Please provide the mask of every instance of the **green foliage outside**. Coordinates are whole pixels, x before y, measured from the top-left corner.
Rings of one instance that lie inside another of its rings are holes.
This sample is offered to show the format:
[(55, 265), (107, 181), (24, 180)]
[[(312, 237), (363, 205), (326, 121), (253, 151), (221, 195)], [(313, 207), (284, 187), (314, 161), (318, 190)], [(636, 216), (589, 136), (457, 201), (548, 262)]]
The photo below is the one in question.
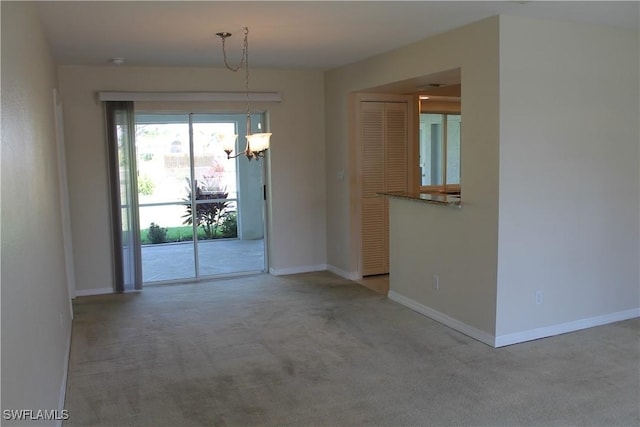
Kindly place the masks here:
[(138, 193), (144, 195), (149, 195), (153, 194), (153, 193), (155, 186), (154, 182), (146, 175), (139, 176), (137, 181), (138, 187)]
[(167, 240), (167, 228), (163, 228), (153, 222), (152, 222), (147, 232), (147, 236), (150, 242), (154, 244), (165, 243)]
[[(193, 240), (192, 226), (182, 226), (180, 227), (169, 227), (165, 228), (166, 232), (165, 237), (165, 243), (171, 243), (189, 241)], [(150, 228), (140, 229), (140, 234), (141, 244), (151, 244), (153, 243), (148, 236)], [(202, 229), (198, 229), (198, 240), (207, 240), (207, 237)], [(220, 238), (237, 237), (235, 236), (226, 236), (220, 231), (215, 238)]]
[[(212, 239), (221, 237), (231, 237), (232, 234), (237, 234), (237, 225), (235, 233), (231, 232), (231, 227), (238, 222), (235, 219), (235, 211), (231, 210), (229, 203), (227, 200), (228, 194), (225, 190), (205, 190), (211, 186), (200, 186), (196, 181), (196, 201), (208, 200), (206, 203), (196, 204), (196, 224), (204, 233), (207, 239)], [(191, 187), (190, 182), (187, 178), (187, 195), (184, 199), (186, 212), (183, 216), (183, 224), (190, 225), (193, 223), (193, 219), (191, 201)], [(225, 222), (227, 223), (226, 228), (226, 236), (222, 232), (222, 227)], [(234, 214), (234, 218), (229, 218), (230, 214)]]
[[(203, 181), (195, 181), (195, 201), (206, 201), (202, 203), (197, 203), (195, 217), (198, 240), (229, 238), (237, 238), (237, 214), (233, 201), (227, 200), (228, 194), (223, 188), (221, 181), (224, 168), (222, 164), (216, 163), (203, 174)], [(152, 222), (149, 228), (140, 230), (140, 239), (142, 244), (151, 244), (193, 241), (193, 220), (191, 198), (191, 182), (187, 177), (186, 194), (184, 200), (185, 213), (182, 217), (183, 226), (164, 228), (157, 224)], [(146, 175), (141, 175), (138, 180), (138, 189), (140, 194), (149, 195), (153, 193), (154, 182)], [(141, 133), (144, 129), (138, 129)]]
[(233, 238), (237, 237), (237, 212), (228, 212), (224, 217), (220, 226), (220, 232), (222, 235), (222, 237), (229, 238)]

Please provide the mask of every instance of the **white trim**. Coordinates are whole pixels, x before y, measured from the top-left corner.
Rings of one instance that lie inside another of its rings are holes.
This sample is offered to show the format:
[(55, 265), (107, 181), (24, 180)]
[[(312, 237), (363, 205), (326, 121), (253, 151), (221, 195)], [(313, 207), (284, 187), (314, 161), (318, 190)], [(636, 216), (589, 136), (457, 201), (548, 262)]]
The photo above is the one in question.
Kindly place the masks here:
[(303, 266), (288, 268), (280, 269), (270, 268), (269, 273), (275, 276), (287, 275), (294, 274), (311, 272), (322, 271), (327, 270), (327, 264), (320, 264), (316, 265)]
[(388, 298), (434, 320), (447, 326), (493, 347), (495, 342), (495, 337), (488, 333), (466, 324), (445, 314), (439, 312), (433, 309), (401, 295), (395, 292), (390, 290), (388, 294)]
[[(247, 92), (98, 92), (97, 97), (97, 101), (132, 101), (136, 102), (147, 101), (193, 101), (226, 102), (247, 102)], [(249, 92), (249, 101), (254, 102), (282, 102), (282, 97), (279, 92)]]
[[(63, 121), (63, 113), (57, 89), (53, 88), (53, 95), (54, 119), (56, 143), (58, 174), (58, 181), (60, 208), (61, 216), (62, 238), (64, 253), (66, 278), (69, 297), (69, 301), (74, 298), (76, 289), (72, 241), (71, 222), (69, 204), (69, 196), (67, 180), (67, 172), (65, 154), (65, 147)], [(73, 317), (73, 311), (71, 302), (69, 302), (69, 307), (72, 319)]]
[(348, 272), (344, 270), (338, 268), (332, 265), (327, 264), (327, 270), (333, 273), (346, 279), (353, 280), (353, 281), (362, 279), (361, 275), (357, 272)]
[[(67, 378), (68, 376), (68, 370), (70, 359), (71, 344), (72, 332), (72, 325), (69, 330), (65, 355), (63, 362), (63, 374), (60, 391), (58, 407), (58, 411), (63, 411), (66, 397)], [(58, 420), (56, 424), (58, 427), (62, 427), (62, 420)]]
[(497, 336), (495, 340), (495, 347), (500, 347), (538, 339), (576, 331), (584, 329), (630, 319), (640, 317), (640, 308), (637, 308), (594, 317), (564, 323), (541, 328), (537, 328), (525, 331)]
[(640, 317), (640, 308), (632, 309), (555, 325), (509, 334), (494, 337), (492, 335), (466, 324), (399, 294), (393, 291), (389, 291), (388, 298), (432, 319), (452, 328), (471, 337), (496, 348), (548, 337), (612, 323)]
[(111, 288), (95, 288), (97, 289), (76, 290), (76, 296), (90, 296), (94, 295), (113, 294), (114, 292), (115, 291)]

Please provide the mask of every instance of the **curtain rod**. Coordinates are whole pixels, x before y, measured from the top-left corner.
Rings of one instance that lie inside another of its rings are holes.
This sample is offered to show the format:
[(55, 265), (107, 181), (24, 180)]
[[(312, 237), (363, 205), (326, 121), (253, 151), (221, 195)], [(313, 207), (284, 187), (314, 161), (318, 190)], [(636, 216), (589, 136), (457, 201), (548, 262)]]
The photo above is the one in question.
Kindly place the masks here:
[[(188, 101), (243, 102), (247, 101), (247, 92), (97, 92), (97, 101)], [(249, 92), (249, 102), (282, 102), (282, 97), (279, 92)]]

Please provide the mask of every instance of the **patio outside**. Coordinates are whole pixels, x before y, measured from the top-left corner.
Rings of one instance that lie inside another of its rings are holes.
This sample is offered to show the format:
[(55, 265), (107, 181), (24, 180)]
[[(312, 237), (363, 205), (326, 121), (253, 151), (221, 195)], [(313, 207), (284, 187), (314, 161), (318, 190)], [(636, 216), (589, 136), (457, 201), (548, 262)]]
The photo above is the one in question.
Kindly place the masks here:
[[(200, 276), (210, 276), (231, 274), (243, 272), (261, 272), (265, 269), (264, 256), (264, 239), (248, 240), (228, 239), (199, 242), (198, 248)], [(177, 243), (142, 246), (143, 282), (147, 285), (151, 282), (155, 282), (171, 280), (191, 279), (195, 277), (193, 242), (183, 242)]]

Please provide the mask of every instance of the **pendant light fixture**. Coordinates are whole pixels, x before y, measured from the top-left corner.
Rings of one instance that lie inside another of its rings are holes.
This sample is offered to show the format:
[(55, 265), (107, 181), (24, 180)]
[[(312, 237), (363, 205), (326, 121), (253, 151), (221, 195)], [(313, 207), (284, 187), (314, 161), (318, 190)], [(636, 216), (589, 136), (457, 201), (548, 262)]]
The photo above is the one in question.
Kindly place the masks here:
[(251, 133), (250, 99), (249, 84), (249, 72), (248, 27), (244, 27), (244, 41), (242, 53), (242, 59), (237, 67), (230, 66), (227, 59), (225, 44), (226, 39), (233, 34), (226, 32), (220, 32), (215, 34), (222, 40), (222, 48), (224, 61), (226, 68), (234, 72), (244, 68), (245, 74), (245, 85), (247, 109), (246, 122), (246, 146), (245, 150), (234, 155), (233, 154), (238, 134), (226, 134), (222, 136), (223, 149), (227, 155), (228, 159), (235, 158), (241, 155), (245, 155), (249, 161), (255, 158), (256, 162), (260, 157), (264, 157), (266, 151), (269, 147), (271, 133)]

